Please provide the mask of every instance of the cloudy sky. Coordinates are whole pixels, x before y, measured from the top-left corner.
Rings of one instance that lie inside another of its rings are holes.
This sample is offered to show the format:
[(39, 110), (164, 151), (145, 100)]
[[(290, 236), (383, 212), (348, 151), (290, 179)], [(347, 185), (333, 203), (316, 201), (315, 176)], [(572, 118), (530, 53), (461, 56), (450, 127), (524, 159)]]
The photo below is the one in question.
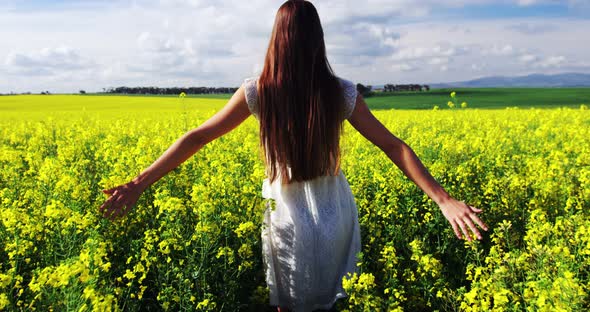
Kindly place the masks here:
[[(81, 89), (91, 92), (118, 86), (238, 86), (246, 78), (260, 73), (276, 11), (284, 1), (251, 0), (247, 1), (206, 0), (0, 0), (0, 93), (32, 91), (75, 92)], [(452, 82), (493, 75), (523, 75), (533, 73), (590, 72), (590, 0), (375, 0), (363, 1), (341, 0), (312, 1), (318, 10), (324, 29), (329, 61), (338, 76), (366, 84)]]

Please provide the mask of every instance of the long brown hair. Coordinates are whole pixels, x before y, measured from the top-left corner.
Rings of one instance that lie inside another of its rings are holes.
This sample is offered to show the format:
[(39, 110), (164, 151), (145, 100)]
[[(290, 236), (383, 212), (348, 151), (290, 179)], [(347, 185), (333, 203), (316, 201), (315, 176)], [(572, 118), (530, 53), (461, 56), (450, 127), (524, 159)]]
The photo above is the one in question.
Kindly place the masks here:
[(322, 175), (336, 175), (340, 167), (340, 157), (339, 140), (343, 125), (344, 98), (342, 88), (327, 59), (323, 31), (317, 11), (310, 2), (301, 0), (289, 0), (280, 7), (277, 13), (262, 72), (259, 78), (258, 93), (260, 132), (260, 141), (266, 162), (270, 182), (280, 177), (282, 183), (309, 180)]

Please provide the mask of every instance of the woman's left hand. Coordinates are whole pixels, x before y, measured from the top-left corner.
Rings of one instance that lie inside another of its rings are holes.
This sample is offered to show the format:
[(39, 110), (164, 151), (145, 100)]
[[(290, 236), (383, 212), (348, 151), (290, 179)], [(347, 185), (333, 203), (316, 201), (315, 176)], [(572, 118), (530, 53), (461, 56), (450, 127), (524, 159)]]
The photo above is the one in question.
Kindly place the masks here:
[(113, 220), (117, 217), (123, 216), (134, 206), (144, 190), (141, 186), (132, 181), (107, 190), (103, 190), (104, 193), (111, 196), (100, 206), (99, 211), (104, 217)]
[(460, 239), (464, 238), (471, 242), (471, 236), (468, 232), (468, 227), (477, 239), (481, 240), (482, 236), (476, 226), (476, 224), (486, 232), (488, 229), (487, 225), (481, 221), (477, 215), (482, 212), (482, 210), (468, 205), (461, 201), (459, 201), (453, 198), (451, 198), (439, 205), (445, 218), (449, 221), (457, 237)]

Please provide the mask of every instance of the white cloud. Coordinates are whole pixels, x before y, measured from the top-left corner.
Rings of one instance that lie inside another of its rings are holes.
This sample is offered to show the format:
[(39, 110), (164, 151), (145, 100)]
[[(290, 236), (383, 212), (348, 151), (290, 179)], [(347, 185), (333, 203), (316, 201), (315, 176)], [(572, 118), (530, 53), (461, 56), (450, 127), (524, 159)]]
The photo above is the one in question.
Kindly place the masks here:
[(395, 63), (391, 65), (392, 70), (397, 71), (408, 72), (417, 70), (418, 68), (412, 65), (405, 63)]
[(535, 64), (533, 65), (536, 67), (546, 68), (555, 67), (560, 67), (565, 64), (566, 60), (566, 57), (559, 55), (561, 56), (549, 56)]
[(437, 42), (430, 46), (405, 46), (396, 51), (391, 57), (394, 60), (417, 60), (426, 58), (435, 59), (446, 59), (448, 62), (448, 58), (469, 52), (469, 47), (451, 44), (443, 41), (444, 42)]
[(395, 60), (413, 60), (425, 57), (431, 55), (428, 53), (430, 53), (429, 49), (422, 47), (406, 47), (404, 48), (399, 50), (392, 55), (392, 59)]
[(518, 0), (517, 3), (522, 6), (527, 6), (535, 4), (541, 1), (535, 0)]
[(159, 53), (162, 52), (170, 52), (178, 48), (177, 43), (170, 37), (155, 37), (149, 32), (142, 32), (138, 37), (137, 41), (138, 45), (143, 51)]
[[(443, 45), (438, 45), (433, 48), (433, 52), (437, 55), (448, 56), (453, 56), (457, 54), (461, 51), (467, 51), (468, 49), (467, 47), (451, 46), (451, 45), (447, 43), (443, 43)], [(442, 46), (446, 44), (446, 47)]]
[(38, 51), (28, 52), (10, 52), (5, 59), (5, 64), (9, 70), (16, 74), (35, 75), (50, 75), (60, 71), (73, 71), (91, 68), (95, 64), (88, 59), (81, 56), (75, 49), (63, 45), (55, 47), (47, 47), (43, 48)]
[(538, 58), (536, 55), (530, 54), (524, 54), (519, 57), (519, 60), (524, 63), (530, 63), (534, 62), (538, 60)]
[(517, 24), (508, 25), (505, 29), (520, 32), (527, 35), (537, 35), (556, 30), (558, 28), (555, 25), (543, 23), (515, 23)]
[(325, 29), (326, 50), (329, 58), (337, 66), (344, 64), (354, 67), (373, 65), (378, 58), (390, 55), (398, 47), (400, 34), (396, 32), (390, 27), (373, 23), (363, 22), (355, 22), (351, 23), (337, 24), (328, 25)]
[(434, 65), (438, 65), (445, 64), (445, 65), (449, 63), (449, 59), (448, 58), (437, 57), (430, 59), (428, 62), (428, 64)]
[(484, 70), (485, 66), (486, 68), (486, 63), (480, 64), (473, 63), (472, 65), (471, 63), (471, 70), (474, 71), (480, 71)]
[(519, 57), (519, 61), (525, 64), (531, 68), (543, 69), (552, 68), (558, 68), (563, 66), (567, 64), (567, 58), (562, 55), (554, 55), (550, 56), (542, 57), (532, 54), (524, 54)]
[(505, 56), (512, 55), (514, 52), (514, 48), (509, 44), (500, 45), (494, 44), (489, 50), (484, 52), (484, 55), (488, 54), (500, 56)]
[(392, 62), (402, 62), (410, 65), (413, 71), (419, 68), (430, 69), (437, 69), (441, 71), (448, 71), (450, 64), (454, 61), (457, 56), (465, 55), (471, 53), (471, 49), (468, 46), (454, 45), (448, 42), (443, 41), (441, 42), (433, 42), (433, 45), (429, 46), (414, 46), (414, 47), (406, 45), (399, 49), (389, 57)]
[(200, 72), (207, 71), (206, 67), (208, 63), (203, 62), (200, 55), (196, 52), (192, 40), (187, 38), (180, 40), (173, 37), (156, 36), (152, 35), (148, 32), (143, 32), (138, 36), (137, 43), (139, 48), (138, 63), (130, 65), (128, 69), (133, 72), (146, 72), (177, 75), (181, 76), (190, 75), (195, 72)]

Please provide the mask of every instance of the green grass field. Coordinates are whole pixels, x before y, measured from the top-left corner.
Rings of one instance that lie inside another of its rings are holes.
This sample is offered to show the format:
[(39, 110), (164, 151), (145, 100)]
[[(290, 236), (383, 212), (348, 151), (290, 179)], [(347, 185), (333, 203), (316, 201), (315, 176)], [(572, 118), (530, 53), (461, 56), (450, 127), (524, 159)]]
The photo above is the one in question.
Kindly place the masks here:
[[(471, 108), (535, 107), (539, 108), (560, 107), (578, 107), (582, 104), (590, 104), (590, 88), (460, 88), (456, 89), (434, 89), (428, 92), (413, 92), (379, 93), (367, 98), (366, 101), (372, 109), (432, 109), (436, 104), (442, 109), (447, 108), (446, 104), (449, 99), (450, 92), (455, 91), (460, 102), (466, 101)], [(200, 95), (189, 95), (189, 98), (200, 98), (228, 100), (232, 94), (204, 94)], [(154, 97), (173, 98), (177, 96), (147, 96)], [(140, 95), (133, 95), (130, 97), (144, 97)]]
[(571, 107), (579, 107), (582, 102), (586, 104), (590, 102), (590, 88), (462, 88), (458, 89), (435, 89), (428, 92), (419, 93), (411, 92), (377, 94), (367, 99), (367, 103), (374, 109), (432, 109), (436, 104), (441, 108), (447, 108), (446, 104), (449, 99), (450, 92), (456, 91), (459, 102), (466, 101), (471, 108), (489, 108), (522, 107), (551, 108), (564, 106)]

